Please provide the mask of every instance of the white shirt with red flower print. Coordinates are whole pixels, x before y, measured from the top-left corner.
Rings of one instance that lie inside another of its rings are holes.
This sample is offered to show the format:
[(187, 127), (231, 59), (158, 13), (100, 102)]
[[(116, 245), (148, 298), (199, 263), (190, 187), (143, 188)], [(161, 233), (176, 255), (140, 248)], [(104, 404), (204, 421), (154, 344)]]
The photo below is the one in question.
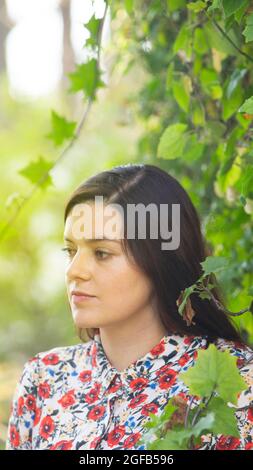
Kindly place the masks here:
[[(147, 449), (138, 442), (146, 430), (143, 426), (150, 419), (149, 414), (161, 415), (169, 399), (178, 395), (184, 398), (188, 404), (192, 398), (192, 408), (199, 403), (199, 397), (191, 397), (188, 387), (178, 378), (178, 374), (185, 371), (195, 363), (199, 350), (208, 348), (207, 336), (192, 336), (176, 334), (166, 335), (149, 352), (122, 371), (115, 369), (108, 360), (98, 332), (93, 339), (81, 344), (54, 348), (48, 351), (38, 353), (25, 363), (22, 374), (14, 392), (9, 420), (6, 450), (16, 449), (49, 450), (116, 449)], [(196, 447), (200, 450), (225, 450), (229, 449), (244, 450), (253, 449), (253, 360), (243, 366), (252, 354), (252, 349), (240, 343), (219, 338), (214, 343), (219, 350), (227, 350), (237, 358), (237, 364), (240, 368), (240, 373), (250, 387), (238, 395), (237, 408), (246, 408), (239, 411), (235, 410), (240, 438), (209, 434), (201, 436), (202, 444)]]

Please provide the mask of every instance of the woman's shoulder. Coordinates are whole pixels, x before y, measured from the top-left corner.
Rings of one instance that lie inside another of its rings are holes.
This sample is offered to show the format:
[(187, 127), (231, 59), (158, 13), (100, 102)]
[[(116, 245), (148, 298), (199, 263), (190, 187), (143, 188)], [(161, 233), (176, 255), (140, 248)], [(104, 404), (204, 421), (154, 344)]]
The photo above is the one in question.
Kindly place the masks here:
[(214, 345), (216, 346), (219, 351), (226, 351), (228, 352), (232, 355), (237, 357), (237, 365), (239, 368), (243, 367), (244, 363), (252, 367), (253, 365), (253, 350), (251, 347), (244, 343), (238, 341), (232, 340), (228, 340), (223, 338), (219, 338), (214, 341)]
[(86, 358), (89, 358), (90, 354), (90, 350), (93, 340), (89, 340), (89, 341), (72, 345), (54, 347), (50, 349), (39, 352), (29, 358), (28, 359), (25, 364), (24, 369), (28, 369), (41, 376), (45, 370), (53, 373), (56, 369), (60, 369), (65, 366), (69, 363), (73, 365), (78, 366), (81, 362), (84, 366)]

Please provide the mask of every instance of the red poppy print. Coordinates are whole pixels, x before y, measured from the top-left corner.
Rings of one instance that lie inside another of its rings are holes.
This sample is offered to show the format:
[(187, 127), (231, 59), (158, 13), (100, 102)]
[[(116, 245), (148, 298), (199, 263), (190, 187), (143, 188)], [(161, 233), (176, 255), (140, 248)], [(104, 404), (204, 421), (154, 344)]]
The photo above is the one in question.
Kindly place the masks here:
[(140, 394), (138, 395), (132, 399), (130, 401), (128, 406), (133, 409), (137, 407), (138, 405), (142, 403), (148, 398), (148, 394)]
[(62, 406), (63, 408), (67, 408), (74, 404), (76, 400), (75, 399), (74, 393), (75, 393), (74, 389), (68, 392), (62, 397), (58, 401)]
[(46, 365), (55, 365), (59, 363), (59, 356), (56, 354), (49, 354), (45, 356), (42, 360), (42, 362)]
[(89, 412), (87, 416), (88, 419), (96, 421), (101, 419), (101, 418), (105, 413), (105, 407), (103, 406), (98, 406), (100, 405), (96, 406), (92, 409)]
[(219, 450), (233, 450), (239, 447), (240, 445), (240, 440), (241, 439), (230, 436), (221, 436), (218, 440), (216, 445), (216, 449)]
[(138, 433), (131, 434), (124, 442), (123, 444), (123, 448), (127, 448), (126, 449), (134, 447), (135, 445), (140, 439), (142, 435), (139, 431)]
[(20, 440), (19, 436), (19, 432), (17, 430), (15, 426), (11, 426), (10, 429), (10, 440), (13, 447), (18, 447), (19, 445)]
[(155, 414), (157, 413), (159, 408), (157, 404), (155, 403), (149, 403), (144, 405), (141, 411), (141, 414), (147, 416), (151, 413)]
[(40, 434), (44, 439), (48, 439), (50, 435), (54, 432), (55, 426), (54, 422), (51, 416), (46, 416), (41, 422), (40, 427), (40, 431), (39, 429)]
[(72, 449), (72, 441), (65, 440), (61, 440), (51, 447), (50, 446), (50, 450), (68, 450)]
[(251, 407), (253, 406), (249, 407), (247, 415), (247, 419), (249, 423), (250, 422), (253, 423), (253, 407)]
[(191, 357), (190, 359), (190, 356), (186, 353), (184, 354), (179, 358), (178, 362), (180, 366), (183, 366), (190, 361)]
[(86, 370), (82, 371), (79, 375), (79, 378), (81, 382), (85, 383), (90, 382), (91, 378), (92, 375), (91, 370)]
[(29, 394), (26, 399), (26, 402), (25, 403), (27, 407), (30, 410), (34, 410), (35, 412), (36, 406), (36, 399), (34, 395), (30, 394)]
[(108, 435), (107, 442), (109, 447), (111, 447), (111, 448), (117, 445), (121, 440), (124, 437), (126, 430), (124, 426), (116, 426)]
[(24, 399), (24, 397), (22, 396), (18, 398), (17, 407), (17, 412), (18, 416), (21, 416), (23, 414), (24, 402), (25, 404)]
[(99, 392), (100, 391), (96, 388), (92, 388), (89, 393), (84, 396), (84, 400), (89, 404), (92, 404), (98, 400)]
[(43, 382), (43, 383), (39, 385), (38, 390), (38, 394), (40, 397), (47, 398), (50, 396), (50, 392), (51, 388), (49, 384), (47, 382)]
[(164, 374), (160, 377), (159, 378), (159, 387), (162, 389), (166, 389), (170, 388), (175, 384), (176, 380), (177, 372), (172, 369), (171, 369), (165, 374)]
[(139, 378), (132, 380), (129, 385), (130, 385), (130, 388), (135, 391), (143, 389), (148, 385), (149, 381), (147, 378)]
[[(145, 450), (145, 444), (140, 442), (145, 426), (151, 415), (161, 416), (169, 400), (183, 399), (188, 405), (191, 401), (193, 407), (198, 405), (201, 397), (191, 395), (185, 383), (178, 378), (182, 369), (186, 370), (194, 364), (201, 349), (205, 350), (208, 346), (207, 336), (166, 335), (149, 352), (130, 364), (126, 371), (117, 371), (110, 363), (106, 355), (99, 335), (95, 335), (94, 339), (80, 344), (57, 348), (37, 354), (27, 362), (10, 409), (11, 413), (9, 423), (6, 449), (42, 450), (121, 449)], [(252, 393), (252, 362), (248, 361), (253, 352), (249, 347), (237, 349), (234, 342), (219, 338), (216, 344), (222, 351), (226, 350), (236, 358), (237, 367), (244, 366), (239, 372), (250, 387), (237, 395), (240, 400), (240, 408), (246, 408), (241, 412), (235, 413), (240, 437), (220, 435), (202, 436), (195, 446), (195, 450), (253, 450), (252, 436), (253, 416), (253, 407), (248, 407)]]
[(42, 412), (41, 408), (36, 408), (35, 412), (34, 425), (35, 426), (39, 423), (41, 416)]
[(165, 346), (163, 342), (161, 342), (153, 348), (151, 350), (151, 354), (154, 356), (158, 356), (162, 354), (165, 350)]

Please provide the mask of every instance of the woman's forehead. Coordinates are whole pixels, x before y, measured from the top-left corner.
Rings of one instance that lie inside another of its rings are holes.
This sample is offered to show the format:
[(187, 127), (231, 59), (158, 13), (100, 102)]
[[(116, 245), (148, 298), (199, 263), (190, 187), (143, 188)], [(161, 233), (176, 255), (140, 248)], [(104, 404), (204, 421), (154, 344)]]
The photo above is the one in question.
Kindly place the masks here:
[(68, 216), (65, 223), (64, 237), (70, 239), (81, 239), (92, 242), (93, 241), (103, 240), (110, 241), (120, 241), (124, 236), (123, 220), (120, 211), (114, 208), (108, 208), (108, 206), (98, 205), (90, 202), (88, 203), (83, 203), (77, 204), (73, 207)]

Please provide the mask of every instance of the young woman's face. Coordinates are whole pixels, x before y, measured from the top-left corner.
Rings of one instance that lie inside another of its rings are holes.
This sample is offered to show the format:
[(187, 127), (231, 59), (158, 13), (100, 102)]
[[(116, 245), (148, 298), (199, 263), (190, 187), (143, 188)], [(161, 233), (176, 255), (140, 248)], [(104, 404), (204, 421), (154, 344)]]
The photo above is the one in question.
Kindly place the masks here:
[[(93, 240), (74, 236), (77, 218), (73, 213), (73, 209), (78, 210), (78, 203), (71, 211), (66, 220), (64, 235), (65, 243), (67, 250), (67, 263), (65, 275), (68, 297), (74, 321), (78, 328), (102, 328), (108, 326), (118, 326), (140, 312), (150, 311), (150, 303), (153, 297), (153, 291), (150, 281), (140, 270), (137, 266), (130, 262), (122, 250), (121, 240), (94, 240), (96, 236), (88, 237)], [(73, 290), (87, 293), (94, 296), (86, 299), (71, 294)], [(91, 201), (90, 204), (94, 221), (95, 204)], [(95, 234), (93, 225), (90, 230)]]

